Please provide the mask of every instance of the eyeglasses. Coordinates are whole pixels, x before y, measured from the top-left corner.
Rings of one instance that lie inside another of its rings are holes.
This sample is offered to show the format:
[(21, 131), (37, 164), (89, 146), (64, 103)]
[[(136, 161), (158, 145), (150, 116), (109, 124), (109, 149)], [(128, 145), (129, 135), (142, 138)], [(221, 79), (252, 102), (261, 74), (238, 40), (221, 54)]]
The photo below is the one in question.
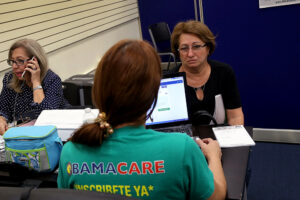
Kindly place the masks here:
[[(198, 44), (193, 44), (191, 47), (192, 51), (195, 52), (199, 51), (200, 49), (208, 45), (206, 43), (202, 45)], [(189, 52), (190, 48), (189, 46), (184, 46), (182, 47), (181, 47), (177, 50), (180, 52), (184, 54), (187, 54)]]
[(31, 59), (21, 60), (23, 59), (11, 60), (8, 59), (7, 61), (8, 65), (13, 66), (13, 64), (16, 64), (18, 66), (22, 66)]

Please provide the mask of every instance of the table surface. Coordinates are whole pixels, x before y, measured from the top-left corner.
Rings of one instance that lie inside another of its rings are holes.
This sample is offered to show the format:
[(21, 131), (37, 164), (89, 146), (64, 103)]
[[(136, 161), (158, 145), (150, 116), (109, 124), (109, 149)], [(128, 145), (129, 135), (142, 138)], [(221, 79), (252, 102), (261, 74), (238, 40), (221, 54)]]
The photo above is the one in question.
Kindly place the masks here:
[[(250, 147), (246, 146), (247, 147), (240, 147), (222, 148), (222, 164), (225, 176), (227, 183), (227, 195), (226, 199), (242, 199), (243, 192), (244, 190), (245, 180), (247, 169)], [(201, 138), (207, 138), (209, 137), (215, 139), (214, 134), (212, 130), (212, 126), (193, 126), (193, 136), (198, 136)], [(252, 127), (245, 127), (247, 131), (252, 138), (253, 132)]]
[[(222, 164), (227, 184), (227, 199), (241, 199), (243, 194), (247, 169), (250, 146), (240, 147), (222, 148)], [(193, 136), (198, 136), (201, 138), (211, 138), (216, 139), (212, 130), (212, 126), (193, 126)], [(252, 127), (245, 127), (247, 131), (252, 138), (253, 131)]]

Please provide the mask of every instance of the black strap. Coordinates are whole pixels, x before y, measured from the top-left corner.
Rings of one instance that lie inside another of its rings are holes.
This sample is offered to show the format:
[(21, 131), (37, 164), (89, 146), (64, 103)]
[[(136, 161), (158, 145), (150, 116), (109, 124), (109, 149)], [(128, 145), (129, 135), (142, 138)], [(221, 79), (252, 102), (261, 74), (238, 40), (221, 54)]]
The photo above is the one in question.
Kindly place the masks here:
[(214, 125), (218, 125), (217, 121), (216, 120), (211, 114), (204, 110), (198, 110), (200, 111), (196, 111), (193, 115), (193, 118), (197, 121), (201, 119), (199, 118), (206, 117), (207, 117), (213, 121)]
[(23, 182), (24, 192), (22, 192), (20, 200), (28, 200), (30, 196), (32, 190), (39, 187), (39, 185), (43, 182), (40, 180), (31, 179), (27, 179)]
[(30, 196), (30, 194), (33, 188), (34, 190), (34, 187), (33, 187), (25, 187), (23, 188), (24, 190), (21, 195), (20, 200), (28, 200)]
[(27, 187), (38, 188), (42, 182), (42, 180), (32, 179), (26, 179), (23, 183), (23, 187)]

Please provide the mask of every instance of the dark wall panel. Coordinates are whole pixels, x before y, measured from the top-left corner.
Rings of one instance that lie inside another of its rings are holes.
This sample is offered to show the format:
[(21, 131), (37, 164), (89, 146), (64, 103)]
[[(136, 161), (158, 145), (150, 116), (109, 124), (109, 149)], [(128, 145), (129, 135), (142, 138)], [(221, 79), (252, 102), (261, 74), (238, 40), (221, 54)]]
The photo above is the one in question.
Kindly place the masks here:
[(168, 23), (171, 31), (172, 31), (177, 22), (190, 19), (195, 19), (194, 2), (193, 0), (184, 1), (180, 0), (138, 0), (138, 4), (139, 8), (141, 23), (143, 38), (148, 41), (152, 41), (148, 32), (148, 26), (155, 23), (164, 21)]
[[(211, 58), (231, 64), (236, 74), (241, 95), (246, 125), (263, 128), (277, 128), (300, 129), (299, 116), (300, 112), (300, 108), (299, 104), (300, 100), (299, 90), (300, 84), (299, 76), (300, 72), (300, 4), (287, 6), (259, 9), (258, 1), (231, 1), (203, 0), (204, 18), (205, 22), (217, 36), (217, 48)], [(143, 36), (145, 40), (150, 40), (147, 28), (151, 23), (162, 21), (168, 22), (171, 30), (177, 22), (195, 18), (194, 13), (194, 0), (185, 1), (175, 0), (173, 1), (139, 0), (139, 6)]]
[(270, 128), (289, 128), (300, 129), (299, 116), (300, 111), (299, 100), (299, 90), (300, 82), (299, 78), (300, 70), (300, 5), (285, 6), (262, 9), (258, 9), (258, 1), (232, 1), (222, 2), (214, 0), (203, 0), (205, 22), (212, 30), (218, 36), (217, 40), (218, 46), (213, 58), (226, 62), (232, 65), (236, 73), (241, 94), (246, 124), (257, 127)]

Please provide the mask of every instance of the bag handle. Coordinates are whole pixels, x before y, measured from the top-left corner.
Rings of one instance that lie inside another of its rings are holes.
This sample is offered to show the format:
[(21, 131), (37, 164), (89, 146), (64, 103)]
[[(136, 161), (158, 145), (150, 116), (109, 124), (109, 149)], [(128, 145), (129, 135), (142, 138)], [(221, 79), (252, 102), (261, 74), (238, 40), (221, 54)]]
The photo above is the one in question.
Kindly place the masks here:
[(213, 124), (217, 126), (218, 124), (216, 120), (211, 114), (204, 110), (200, 110), (196, 111), (193, 115), (193, 119), (194, 117), (195, 121), (200, 121), (200, 118), (205, 117), (209, 118), (213, 123)]
[(60, 137), (57, 137), (55, 140), (55, 142), (59, 143), (62, 147), (63, 145), (63, 143)]

